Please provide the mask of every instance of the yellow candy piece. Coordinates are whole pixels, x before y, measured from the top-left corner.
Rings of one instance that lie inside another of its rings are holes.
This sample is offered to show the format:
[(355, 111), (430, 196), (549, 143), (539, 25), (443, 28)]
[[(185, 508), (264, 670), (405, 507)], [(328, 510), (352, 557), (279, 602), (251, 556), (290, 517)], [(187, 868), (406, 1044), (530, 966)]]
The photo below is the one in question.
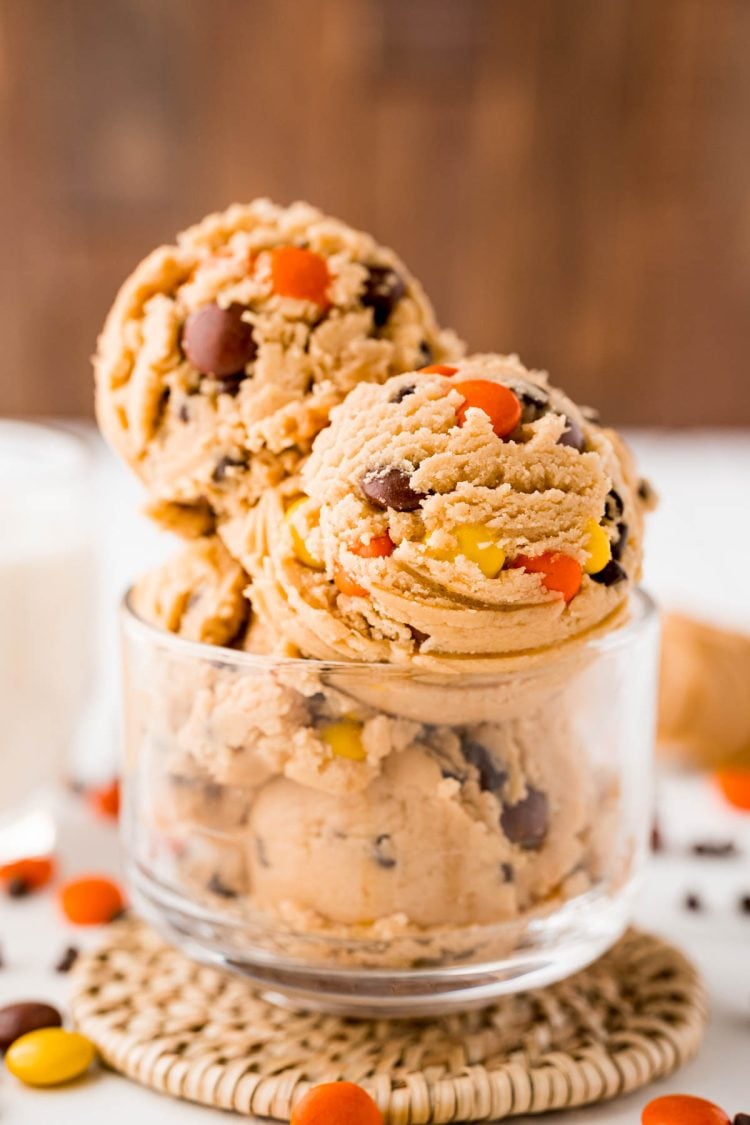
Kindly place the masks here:
[(471, 524), (458, 527), (455, 532), (461, 554), (478, 565), (484, 576), (491, 579), (496, 577), (502, 569), (506, 556), (504, 551), (498, 546), (493, 532), (485, 526), (480, 524)]
[(55, 1086), (71, 1080), (83, 1074), (93, 1062), (96, 1054), (94, 1045), (81, 1034), (61, 1028), (44, 1028), (27, 1033), (15, 1041), (7, 1051), (5, 1057), (6, 1068), (17, 1078), (29, 1086)]
[(586, 530), (588, 537), (587, 547), (588, 558), (584, 566), (585, 574), (595, 574), (601, 571), (611, 559), (611, 543), (603, 527), (591, 518), (586, 525)]
[(309, 567), (318, 570), (323, 570), (325, 566), (324, 562), (316, 557), (309, 551), (306, 541), (295, 522), (295, 517), (308, 500), (307, 496), (302, 496), (293, 502), (287, 510), (284, 517), (289, 528), (292, 541), (292, 545), (295, 556), (300, 562)]
[(361, 735), (363, 724), (353, 719), (342, 719), (325, 725), (319, 730), (323, 740), (330, 748), (335, 756), (355, 761), (364, 761), (366, 757)]

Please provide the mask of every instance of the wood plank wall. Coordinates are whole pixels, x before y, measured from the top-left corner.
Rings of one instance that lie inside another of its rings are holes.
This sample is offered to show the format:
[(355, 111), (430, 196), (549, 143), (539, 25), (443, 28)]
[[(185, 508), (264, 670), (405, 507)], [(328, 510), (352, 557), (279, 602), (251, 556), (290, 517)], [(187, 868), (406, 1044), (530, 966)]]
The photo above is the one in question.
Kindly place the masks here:
[(477, 349), (518, 350), (527, 363), (544, 366), (579, 399), (596, 403), (613, 422), (668, 424), (750, 424), (750, 4), (745, 0), (0, 0), (0, 413), (86, 413), (91, 405), (89, 354), (119, 280), (147, 250), (211, 208), (264, 193), (285, 202), (302, 196), (393, 243), (423, 279), (445, 322), (454, 324)]

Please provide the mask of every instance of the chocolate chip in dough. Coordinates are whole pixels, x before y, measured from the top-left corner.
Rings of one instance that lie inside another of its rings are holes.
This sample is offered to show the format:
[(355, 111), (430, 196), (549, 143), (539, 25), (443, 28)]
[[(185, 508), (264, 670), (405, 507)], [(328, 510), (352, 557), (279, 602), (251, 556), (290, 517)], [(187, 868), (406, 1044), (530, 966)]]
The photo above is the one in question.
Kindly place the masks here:
[(202, 374), (223, 378), (242, 374), (247, 363), (255, 357), (257, 350), (252, 326), (241, 318), (245, 310), (241, 305), (233, 304), (225, 309), (216, 304), (210, 304), (189, 315), (185, 323), (182, 334), (182, 347), (190, 363)]
[(549, 805), (546, 795), (530, 786), (525, 797), (515, 804), (505, 806), (500, 817), (501, 826), (508, 839), (513, 843), (527, 850), (537, 849), (542, 844), (548, 831), (549, 815)]
[(395, 867), (397, 863), (396, 859), (393, 854), (392, 840), (390, 834), (382, 834), (375, 838), (373, 849), (373, 859), (378, 866), (384, 869), (391, 869)]
[(242, 468), (246, 467), (247, 463), (246, 459), (242, 457), (236, 457), (229, 455), (224, 455), (218, 460), (212, 473), (212, 480), (216, 483), (220, 483), (225, 480), (228, 474), (228, 470), (232, 468)]
[(605, 499), (605, 518), (611, 522), (617, 521), (624, 514), (624, 504), (622, 498), (617, 490), (611, 489)]
[(388, 400), (391, 403), (400, 403), (407, 397), (415, 392), (416, 388), (414, 384), (406, 384), (391, 394)]
[(591, 579), (598, 583), (608, 587), (615, 585), (627, 579), (627, 574), (623, 567), (614, 559), (610, 559), (604, 568), (595, 574), (590, 575)]
[(579, 452), (583, 452), (585, 447), (585, 440), (583, 432), (580, 426), (577, 422), (566, 415), (563, 415), (567, 424), (565, 429), (556, 444), (573, 448)]
[(508, 884), (513, 882), (515, 877), (514, 867), (510, 863), (504, 862), (500, 866), (501, 877), (503, 883)]
[(544, 391), (526, 384), (510, 386), (520, 400), (522, 407), (522, 416), (520, 421), (524, 424), (528, 424), (537, 420), (549, 410), (549, 399)]
[(611, 550), (612, 558), (619, 562), (621, 559), (627, 542), (628, 534), (628, 527), (627, 523), (623, 521), (619, 521), (616, 526), (617, 534), (617, 538), (611, 544)]
[(430, 365), (434, 359), (434, 353), (432, 348), (427, 341), (422, 341), (419, 347), (419, 351), (421, 363), (422, 366)]
[(377, 327), (383, 327), (390, 317), (396, 304), (402, 299), (406, 291), (405, 283), (398, 273), (390, 267), (378, 266), (370, 266), (361, 299), (363, 305), (372, 309), (374, 322)]
[(463, 741), (462, 748), (463, 754), (467, 761), (478, 770), (480, 788), (484, 791), (498, 792), (507, 780), (508, 775), (506, 769), (495, 761), (488, 749), (481, 743), (472, 739)]
[(409, 512), (418, 509), (425, 494), (415, 491), (410, 484), (410, 473), (403, 468), (395, 466), (369, 469), (362, 477), (360, 483), (361, 490), (367, 499), (381, 509), (391, 509), (401, 512)]
[(212, 893), (224, 898), (237, 898), (237, 892), (223, 883), (218, 873), (214, 873), (211, 877), (207, 885), (207, 889)]

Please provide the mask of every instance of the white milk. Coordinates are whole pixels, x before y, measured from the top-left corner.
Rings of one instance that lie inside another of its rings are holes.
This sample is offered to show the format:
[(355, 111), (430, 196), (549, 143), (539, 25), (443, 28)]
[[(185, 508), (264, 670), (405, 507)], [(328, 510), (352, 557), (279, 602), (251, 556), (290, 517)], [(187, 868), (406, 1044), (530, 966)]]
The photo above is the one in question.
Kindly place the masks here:
[(26, 796), (60, 776), (91, 681), (95, 589), (91, 528), (91, 462), (84, 444), (71, 434), (50, 427), (0, 420), (0, 820), (12, 816)]

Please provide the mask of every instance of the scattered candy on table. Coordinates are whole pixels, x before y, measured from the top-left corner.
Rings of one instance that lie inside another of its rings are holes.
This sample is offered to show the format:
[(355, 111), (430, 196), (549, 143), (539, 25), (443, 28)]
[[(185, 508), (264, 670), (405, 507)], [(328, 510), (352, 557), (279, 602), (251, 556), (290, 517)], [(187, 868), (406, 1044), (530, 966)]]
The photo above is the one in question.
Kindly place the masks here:
[(0, 866), (0, 882), (9, 896), (18, 897), (40, 889), (47, 885), (55, 875), (55, 863), (53, 858), (49, 856), (39, 856), (22, 859)]
[(30, 1086), (55, 1086), (69, 1081), (83, 1074), (92, 1064), (96, 1055), (94, 1044), (81, 1034), (58, 1027), (47, 1027), (24, 1034), (12, 1044), (5, 1056), (6, 1067), (16, 1078)]
[(118, 885), (107, 877), (93, 875), (70, 880), (61, 887), (59, 892), (60, 902), (64, 915), (69, 921), (79, 925), (97, 925), (109, 923), (125, 909), (125, 899)]
[(318, 1085), (309, 1090), (292, 1110), (291, 1125), (383, 1125), (383, 1117), (374, 1100), (363, 1088), (351, 1082), (341, 1081)]
[(102, 816), (117, 820), (119, 816), (120, 808), (120, 788), (119, 779), (115, 779), (104, 786), (90, 790), (88, 796), (89, 802), (93, 810)]
[(0, 1008), (0, 1051), (6, 1051), (14, 1042), (27, 1033), (43, 1028), (62, 1026), (62, 1016), (58, 1010), (45, 1002), (33, 1001), (24, 1001), (10, 1004)]
[(674, 1094), (655, 1098), (644, 1107), (641, 1117), (642, 1125), (730, 1125), (730, 1119), (722, 1109), (713, 1103), (704, 1099), (689, 1095)]

